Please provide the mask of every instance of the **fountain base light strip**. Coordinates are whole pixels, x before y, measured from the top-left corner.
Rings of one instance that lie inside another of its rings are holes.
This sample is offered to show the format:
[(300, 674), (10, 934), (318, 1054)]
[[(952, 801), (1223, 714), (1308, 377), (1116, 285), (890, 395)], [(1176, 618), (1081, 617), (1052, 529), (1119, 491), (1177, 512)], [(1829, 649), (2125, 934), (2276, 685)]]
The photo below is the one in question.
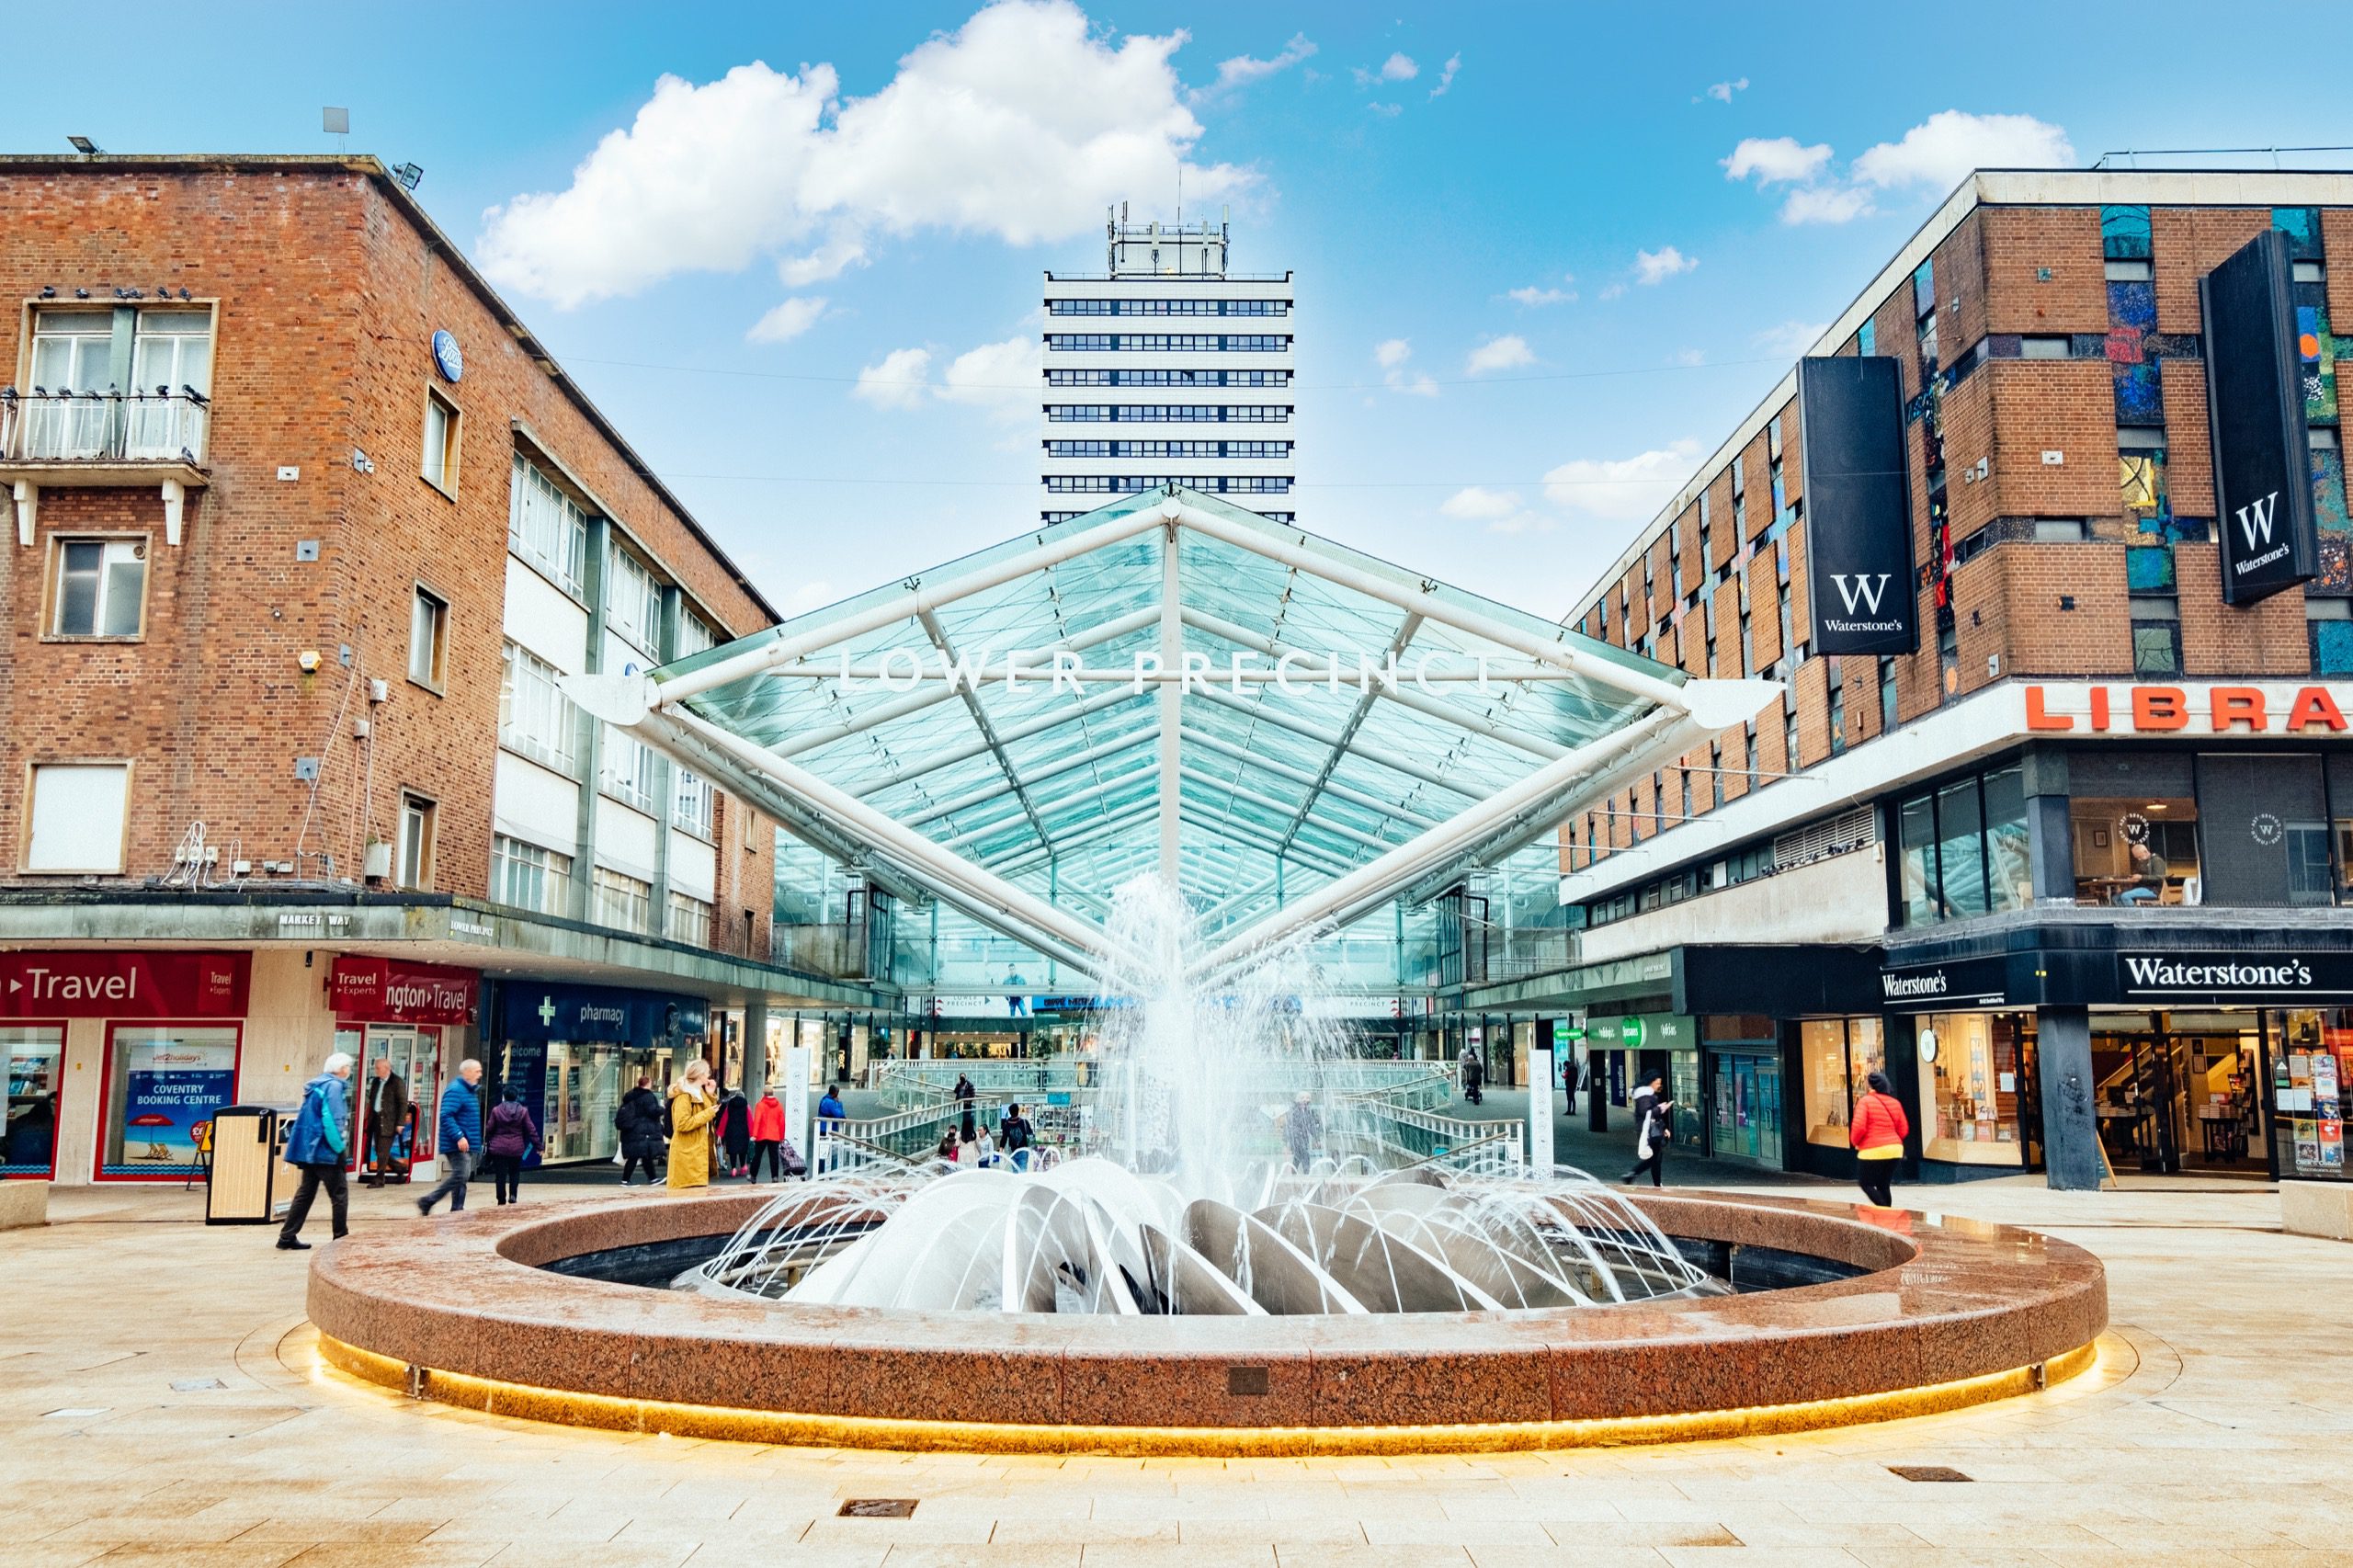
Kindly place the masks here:
[(616, 1431), (793, 1446), (995, 1453), (1080, 1453), (1132, 1456), (1275, 1457), (1490, 1452), (1699, 1441), (1775, 1435), (1929, 1415), (2040, 1392), (2090, 1371), (2099, 1360), (2097, 1341), (2019, 1369), (1911, 1388), (1788, 1403), (1684, 1414), (1487, 1424), (1315, 1427), (1176, 1427), (1030, 1425), (800, 1414), (633, 1399), (544, 1388), (412, 1366), (319, 1333), (317, 1346), (324, 1362), (365, 1382), (492, 1415)]

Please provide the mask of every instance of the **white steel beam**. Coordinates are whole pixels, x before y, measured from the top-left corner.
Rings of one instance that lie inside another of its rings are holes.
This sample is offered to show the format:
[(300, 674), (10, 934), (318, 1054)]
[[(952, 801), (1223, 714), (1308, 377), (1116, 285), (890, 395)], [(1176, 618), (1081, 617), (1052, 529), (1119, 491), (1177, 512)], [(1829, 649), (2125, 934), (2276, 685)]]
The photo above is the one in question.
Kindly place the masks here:
[[(1041, 841), (1050, 836), (1020, 776), (1007, 756), (978, 696), (969, 686), (957, 685), (952, 687), (961, 698), (977, 731), (992, 755), (1003, 778)], [(918, 611), (918, 621), (946, 663), (952, 665), (956, 657), (954, 647), (933, 610), (927, 608)]]
[[(1159, 875), (1172, 893), (1179, 887), (1179, 872), (1182, 684), (1162, 684), (1157, 692), (1159, 735)], [(1173, 524), (1163, 529), (1161, 601), (1159, 607), (1159, 649), (1163, 670), (1182, 668), (1183, 635), (1181, 585), (1177, 529)]]

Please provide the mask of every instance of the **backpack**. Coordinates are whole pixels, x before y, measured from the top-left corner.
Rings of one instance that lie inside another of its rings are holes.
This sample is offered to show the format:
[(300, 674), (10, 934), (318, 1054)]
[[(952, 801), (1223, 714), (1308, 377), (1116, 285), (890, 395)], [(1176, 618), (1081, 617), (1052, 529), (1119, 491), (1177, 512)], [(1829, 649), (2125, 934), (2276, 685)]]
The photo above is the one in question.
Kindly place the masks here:
[(664, 1103), (663, 1120), (663, 1132), (665, 1137), (676, 1137), (675, 1116), (675, 1096), (665, 1099)]

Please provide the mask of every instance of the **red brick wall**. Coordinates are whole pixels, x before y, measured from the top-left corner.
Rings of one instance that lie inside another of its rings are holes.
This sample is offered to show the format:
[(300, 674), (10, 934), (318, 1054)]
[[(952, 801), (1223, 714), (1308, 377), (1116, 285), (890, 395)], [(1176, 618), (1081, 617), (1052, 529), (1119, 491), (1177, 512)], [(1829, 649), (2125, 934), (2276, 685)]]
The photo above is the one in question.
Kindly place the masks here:
[(1995, 334), (2104, 334), (2109, 327), (2098, 208), (1983, 208), (1977, 216), (1984, 233), (1984, 329)]

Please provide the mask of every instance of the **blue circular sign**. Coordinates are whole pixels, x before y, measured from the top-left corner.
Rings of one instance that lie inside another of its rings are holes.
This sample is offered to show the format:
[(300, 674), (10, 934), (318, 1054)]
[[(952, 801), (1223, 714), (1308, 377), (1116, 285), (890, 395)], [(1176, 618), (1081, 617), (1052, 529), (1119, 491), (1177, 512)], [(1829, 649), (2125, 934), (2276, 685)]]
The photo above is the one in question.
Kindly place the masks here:
[(435, 331), (431, 339), (431, 350), (437, 367), (449, 382), (456, 383), (461, 380), (463, 369), (463, 357), (458, 342), (453, 334), (443, 329)]

